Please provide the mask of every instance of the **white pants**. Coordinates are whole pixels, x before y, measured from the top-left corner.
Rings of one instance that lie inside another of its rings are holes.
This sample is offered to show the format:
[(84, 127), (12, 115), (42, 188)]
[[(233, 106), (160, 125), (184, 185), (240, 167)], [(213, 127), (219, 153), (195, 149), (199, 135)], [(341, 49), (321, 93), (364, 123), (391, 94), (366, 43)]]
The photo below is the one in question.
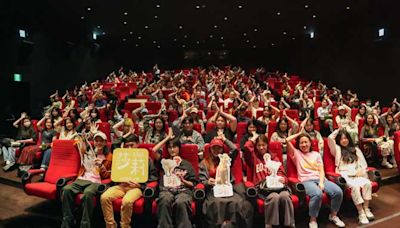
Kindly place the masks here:
[(353, 202), (357, 205), (364, 203), (364, 200), (371, 200), (372, 198), (372, 188), (371, 181), (368, 179), (364, 177), (345, 177), (347, 184), (351, 189), (351, 195)]

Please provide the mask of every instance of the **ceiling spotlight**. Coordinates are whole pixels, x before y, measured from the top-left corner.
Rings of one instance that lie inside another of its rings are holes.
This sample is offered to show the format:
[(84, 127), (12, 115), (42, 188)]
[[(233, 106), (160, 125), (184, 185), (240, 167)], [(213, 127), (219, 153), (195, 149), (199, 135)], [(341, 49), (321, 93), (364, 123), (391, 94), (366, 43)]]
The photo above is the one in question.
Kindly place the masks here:
[(206, 53), (209, 55), (211, 55), (211, 52)]
[(249, 41), (251, 40), (246, 40), (247, 43), (251, 42)]
[(247, 33), (243, 33), (243, 36), (247, 36)]
[(253, 48), (256, 48), (256, 45), (253, 45)]
[(92, 35), (93, 40), (96, 40), (97, 39), (97, 35), (98, 34), (94, 33)]
[(316, 15), (313, 15), (313, 18), (316, 18)]
[(91, 11), (91, 8), (89, 7), (88, 6), (87, 11)]
[(315, 36), (314, 32), (310, 32), (310, 37), (312, 40)]
[(126, 40), (126, 38), (123, 38), (122, 41), (125, 42)]
[(185, 48), (187, 46), (183, 45), (182, 44), (182, 48)]
[(124, 12), (125, 17), (127, 14), (128, 16), (128, 12)]
[(259, 30), (256, 28), (254, 28), (254, 32), (257, 32)]
[(136, 47), (139, 47), (139, 44), (135, 44)]
[(138, 39), (141, 40), (141, 36), (138, 36)]
[(348, 10), (350, 10), (350, 7), (348, 6), (345, 8)]
[(221, 36), (220, 39), (223, 40), (225, 38)]
[(153, 17), (156, 19), (158, 19), (158, 16), (156, 15)]
[(182, 29), (183, 29), (183, 25), (182, 27), (181, 25), (177, 28)]
[(219, 27), (216, 25), (214, 25), (214, 28), (217, 29)]
[(228, 17), (224, 17), (224, 20), (227, 21), (228, 19)]
[(196, 9), (200, 9), (200, 6), (198, 5), (197, 4)]
[(238, 5), (238, 8), (241, 9), (242, 9), (242, 5)]
[(100, 29), (102, 27), (98, 25), (97, 28)]
[(196, 41), (196, 44), (200, 44), (200, 41)]
[(146, 29), (150, 28), (146, 25), (143, 27)]
[(102, 32), (102, 35), (105, 35), (106, 33), (107, 32)]
[(127, 25), (127, 22), (125, 21), (122, 23), (125, 25)]
[(177, 40), (178, 39), (174, 38), (173, 41), (176, 42)]
[(277, 15), (280, 16), (281, 14), (281, 12), (277, 12)]
[(306, 30), (307, 28), (307, 26), (303, 26), (303, 29)]
[(385, 34), (385, 29), (384, 28), (380, 28), (378, 31), (378, 35), (379, 37), (383, 37)]
[(160, 5), (158, 4), (157, 3), (156, 8), (160, 8)]
[(129, 34), (132, 35), (133, 33), (134, 32), (130, 31)]
[(204, 4), (200, 7), (205, 8), (206, 8), (206, 4), (205, 6)]
[(275, 46), (275, 44), (273, 43), (271, 43), (271, 46)]
[(295, 40), (295, 37), (292, 37), (292, 40)]
[(185, 34), (184, 37), (185, 38), (189, 37)]
[(153, 44), (156, 44), (158, 42), (154, 41), (153, 40)]
[(213, 35), (208, 36), (211, 38), (213, 38)]
[(284, 30), (283, 35), (287, 35), (287, 32), (285, 31)]
[(86, 18), (83, 16), (81, 16), (82, 21), (84, 19)]
[(161, 47), (162, 46), (158, 45), (157, 48), (160, 49)]
[(222, 47), (225, 47), (225, 44), (222, 44)]
[(308, 8), (310, 6), (306, 5), (305, 4), (305, 8)]

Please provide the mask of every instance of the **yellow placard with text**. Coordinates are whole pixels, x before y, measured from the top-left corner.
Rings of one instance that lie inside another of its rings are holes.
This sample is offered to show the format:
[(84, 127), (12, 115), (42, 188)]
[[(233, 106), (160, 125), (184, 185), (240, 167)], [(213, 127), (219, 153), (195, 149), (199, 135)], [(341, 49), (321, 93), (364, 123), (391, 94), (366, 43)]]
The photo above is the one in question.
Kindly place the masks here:
[(132, 181), (138, 183), (143, 183), (147, 182), (148, 178), (148, 161), (149, 157), (148, 150), (141, 148), (119, 148), (114, 150), (113, 155), (113, 159), (111, 171), (111, 180), (115, 182), (125, 182)]

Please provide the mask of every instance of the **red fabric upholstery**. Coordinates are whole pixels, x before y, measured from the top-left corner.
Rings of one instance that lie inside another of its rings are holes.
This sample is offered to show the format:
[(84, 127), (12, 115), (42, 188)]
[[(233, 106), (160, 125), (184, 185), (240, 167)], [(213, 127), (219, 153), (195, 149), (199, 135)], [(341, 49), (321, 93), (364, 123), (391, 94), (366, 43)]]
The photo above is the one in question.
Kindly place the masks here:
[(104, 122), (96, 124), (98, 125), (98, 130), (106, 134), (107, 138), (107, 141), (110, 142), (111, 142), (111, 135), (110, 124), (107, 122)]
[(237, 125), (237, 142), (240, 142), (243, 136), (246, 134), (247, 130), (247, 122), (239, 122)]
[[(396, 132), (395, 131), (394, 138), (394, 154), (397, 164), (400, 164), (400, 131)], [(398, 170), (400, 173), (400, 165), (398, 165)]]
[(38, 183), (29, 183), (25, 185), (25, 191), (28, 195), (32, 195), (43, 198), (51, 200), (56, 200), (56, 195), (57, 197), (56, 190), (56, 185), (51, 183), (45, 182), (40, 182)]
[(276, 130), (277, 126), (277, 122), (273, 121), (270, 121), (268, 124), (268, 141), (270, 141), (272, 135)]
[(161, 108), (161, 103), (159, 102), (147, 102), (146, 101), (145, 106), (149, 111), (149, 113), (158, 113), (158, 112)]

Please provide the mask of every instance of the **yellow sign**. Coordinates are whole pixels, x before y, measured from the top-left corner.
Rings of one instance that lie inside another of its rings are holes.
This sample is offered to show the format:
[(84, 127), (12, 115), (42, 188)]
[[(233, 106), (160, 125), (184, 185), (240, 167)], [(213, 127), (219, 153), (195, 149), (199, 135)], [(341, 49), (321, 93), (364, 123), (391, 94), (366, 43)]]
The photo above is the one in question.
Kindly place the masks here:
[(115, 182), (125, 182), (132, 181), (138, 183), (143, 183), (147, 182), (148, 178), (148, 163), (149, 155), (147, 149), (139, 148), (119, 148), (114, 150), (113, 155), (113, 159), (111, 171), (111, 180)]

